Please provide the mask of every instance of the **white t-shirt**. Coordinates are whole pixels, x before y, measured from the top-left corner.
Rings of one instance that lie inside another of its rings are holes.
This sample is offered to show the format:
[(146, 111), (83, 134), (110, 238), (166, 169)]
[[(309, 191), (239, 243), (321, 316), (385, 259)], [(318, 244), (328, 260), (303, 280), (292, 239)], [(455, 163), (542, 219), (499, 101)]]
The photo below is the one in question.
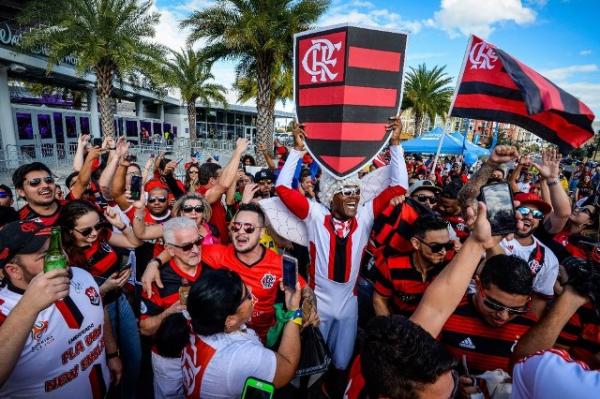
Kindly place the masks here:
[(539, 353), (527, 358), (516, 364), (513, 371), (512, 399), (595, 399), (600, 398), (600, 371), (591, 371), (583, 364), (575, 361), (564, 351), (554, 349)]
[[(110, 381), (110, 377), (106, 362), (104, 339), (104, 313), (98, 286), (90, 274), (80, 268), (71, 268), (72, 273), (69, 296), (40, 312), (26, 341), (20, 356), (9, 378), (0, 389), (0, 398), (22, 399), (45, 398), (91, 398), (106, 392)], [(0, 325), (22, 298), (22, 291), (9, 284), (0, 289)]]
[[(533, 237), (534, 241), (533, 245), (523, 246), (515, 239), (510, 240), (504, 239), (499, 244), (507, 255), (515, 255), (527, 261), (534, 276), (533, 290), (537, 293), (546, 296), (554, 296), (554, 284), (557, 278), (559, 262), (557, 258), (551, 250), (537, 239)], [(531, 254), (534, 250), (539, 251), (538, 246), (540, 246), (544, 256), (542, 264)]]
[(529, 193), (530, 192), (531, 184), (530, 182), (524, 182), (520, 181), (522, 182), (517, 182), (517, 186), (518, 186), (520, 192), (527, 193)]
[(248, 377), (254, 377), (271, 383), (275, 377), (276, 365), (276, 357), (274, 352), (264, 347), (255, 332), (251, 329), (247, 329), (246, 332), (221, 333), (210, 336), (201, 336), (194, 334), (190, 334), (190, 340), (183, 352), (182, 359), (184, 388), (187, 399), (209, 399), (240, 398), (245, 382)]

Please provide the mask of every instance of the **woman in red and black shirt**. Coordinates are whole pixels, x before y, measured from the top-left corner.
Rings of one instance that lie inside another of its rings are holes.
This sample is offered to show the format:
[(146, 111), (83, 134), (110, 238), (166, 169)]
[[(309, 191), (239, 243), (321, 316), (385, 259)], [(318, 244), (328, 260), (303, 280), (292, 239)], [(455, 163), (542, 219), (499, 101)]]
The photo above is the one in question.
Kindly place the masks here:
[[(124, 397), (133, 397), (140, 369), (141, 357), (141, 346), (135, 316), (131, 307), (121, 289), (127, 282), (131, 273), (130, 266), (122, 267), (121, 257), (114, 247), (130, 249), (138, 246), (142, 243), (135, 237), (131, 228), (122, 222), (118, 214), (109, 208), (102, 215), (96, 206), (86, 200), (75, 200), (66, 205), (62, 211), (60, 221), (63, 244), (71, 265), (83, 268), (93, 275), (99, 286), (103, 304), (107, 310), (111, 319), (113, 330), (119, 344), (124, 370), (121, 386)], [(112, 227), (120, 231), (120, 233), (113, 233)]]

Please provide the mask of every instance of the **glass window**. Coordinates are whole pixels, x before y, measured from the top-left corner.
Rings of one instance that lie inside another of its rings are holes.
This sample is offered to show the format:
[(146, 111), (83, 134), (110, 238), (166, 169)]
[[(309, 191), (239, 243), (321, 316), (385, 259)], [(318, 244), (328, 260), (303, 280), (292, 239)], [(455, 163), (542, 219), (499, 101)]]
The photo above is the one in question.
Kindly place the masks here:
[(227, 140), (233, 140), (234, 138), (235, 131), (234, 130), (234, 126), (232, 125), (227, 125)]
[(177, 137), (177, 135), (178, 131), (177, 126), (173, 126), (172, 131), (173, 137)]
[(216, 111), (214, 110), (210, 110), (208, 111), (207, 112), (207, 122), (212, 123), (216, 122)]
[(252, 123), (252, 116), (250, 115), (244, 115), (244, 124), (248, 126), (250, 126)]
[(76, 122), (76, 117), (74, 116), (65, 116), (66, 129), (66, 133), (67, 137), (72, 138), (78, 138)]
[(235, 122), (235, 114), (232, 112), (227, 112), (227, 124), (234, 124)]
[(120, 136), (124, 135), (125, 131), (125, 127), (124, 120), (123, 118), (118, 118), (118, 136)]
[(239, 138), (244, 137), (244, 128), (241, 126), (236, 126), (235, 129), (236, 133), (236, 137)]
[(238, 113), (236, 113), (235, 116), (235, 124), (238, 125), (243, 125), (243, 115)]
[(153, 134), (158, 134), (162, 135), (162, 124), (158, 122), (154, 122), (156, 123), (153, 123)]
[(37, 116), (38, 126), (38, 130), (39, 134), (42, 139), (53, 139), (52, 128), (49, 114), (38, 114)]
[(87, 117), (80, 117), (80, 129), (82, 134), (88, 134), (90, 133), (89, 118)]
[(217, 122), (222, 123), (226, 122), (225, 121), (225, 112), (222, 110), (217, 110), (217, 114), (216, 112), (217, 118)]
[(63, 124), (62, 113), (56, 112), (54, 114), (53, 112), (54, 126), (55, 134), (57, 138), (62, 138), (63, 136), (64, 126)]
[(205, 122), (206, 120), (206, 109), (202, 108), (197, 108), (197, 122)]
[(144, 129), (149, 133), (147, 134), (151, 135), (152, 129), (152, 123), (149, 121), (140, 121), (140, 131), (143, 131)]
[(164, 123), (163, 126), (163, 131), (166, 132), (171, 132), (171, 127), (172, 127), (170, 123)]
[(127, 120), (125, 121), (126, 127), (126, 135), (129, 137), (138, 137), (138, 130), (137, 121), (135, 120)]
[(24, 140), (29, 140), (33, 139), (33, 135), (32, 118), (31, 113), (23, 112), (16, 112), (17, 126), (19, 139)]

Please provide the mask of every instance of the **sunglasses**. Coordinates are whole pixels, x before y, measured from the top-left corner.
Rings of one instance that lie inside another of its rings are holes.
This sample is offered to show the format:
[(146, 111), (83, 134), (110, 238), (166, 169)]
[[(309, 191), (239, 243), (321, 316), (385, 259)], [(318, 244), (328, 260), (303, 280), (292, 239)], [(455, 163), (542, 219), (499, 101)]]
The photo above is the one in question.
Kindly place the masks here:
[(437, 197), (433, 196), (423, 195), (425, 194), (421, 194), (414, 197), (416, 198), (418, 202), (423, 203), (428, 202), (431, 204), (436, 204), (438, 201)]
[(147, 201), (148, 203), (152, 203), (156, 202), (165, 203), (167, 202), (167, 198), (163, 196), (164, 197), (149, 197)]
[(250, 223), (231, 222), (230, 226), (230, 230), (235, 233), (240, 231), (243, 227), (245, 233), (250, 234), (251, 234), (258, 228), (263, 227), (261, 226), (256, 226)]
[(7, 198), (11, 196), (6, 192), (2, 191), (1, 191), (0, 192), (0, 198)]
[(192, 170), (187, 173), (191, 174), (198, 174), (198, 171)]
[[(573, 210), (573, 213), (582, 213), (582, 212), (587, 214), (591, 219), (592, 217), (592, 212), (587, 208), (578, 207)], [(1, 192), (0, 194), (0, 198), (2, 198)]]
[(171, 245), (182, 250), (182, 251), (187, 252), (193, 249), (194, 246), (200, 247), (203, 239), (204, 237), (200, 235), (198, 239), (196, 241), (182, 245), (170, 244)]
[(47, 176), (43, 178), (34, 178), (28, 181), (28, 183), (31, 187), (35, 187), (39, 186), (42, 182), (42, 181), (46, 183), (47, 184), (53, 184), (55, 183), (55, 179), (51, 176)]
[(100, 222), (95, 225), (91, 227), (83, 228), (85, 229), (80, 230), (73, 228), (74, 231), (76, 231), (82, 235), (82, 236), (87, 237), (91, 235), (93, 231), (97, 232), (106, 227), (106, 223)]
[(203, 213), (205, 208), (204, 207), (203, 205), (199, 205), (193, 206), (189, 205), (185, 205), (181, 208), (184, 214), (185, 213), (190, 213), (193, 211), (195, 211), (197, 213)]
[(339, 191), (335, 194), (340, 193), (345, 197), (354, 196), (358, 196), (361, 194), (361, 190), (359, 187), (353, 186), (355, 187), (344, 187)]
[(435, 253), (439, 253), (443, 250), (449, 251), (450, 250), (454, 248), (454, 243), (450, 241), (451, 242), (443, 243), (428, 243), (424, 241), (419, 239), (419, 241), (429, 247), (432, 252)]
[(526, 216), (531, 214), (532, 217), (539, 220), (542, 220), (544, 216), (542, 212), (538, 210), (522, 206), (523, 207), (518, 207), (517, 210), (522, 216)]
[(529, 303), (523, 306), (518, 308), (514, 308), (506, 306), (493, 299), (486, 296), (480, 284), (479, 287), (479, 292), (482, 297), (484, 305), (489, 308), (496, 312), (506, 311), (510, 315), (518, 315), (530, 312)]

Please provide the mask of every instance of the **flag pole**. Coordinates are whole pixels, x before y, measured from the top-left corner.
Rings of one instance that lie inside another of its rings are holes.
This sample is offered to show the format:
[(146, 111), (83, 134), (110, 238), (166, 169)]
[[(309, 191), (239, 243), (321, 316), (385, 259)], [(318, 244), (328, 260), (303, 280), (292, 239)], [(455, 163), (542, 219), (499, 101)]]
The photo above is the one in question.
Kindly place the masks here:
[[(467, 47), (464, 55), (460, 73), (458, 78), (449, 109), (447, 116), (450, 117), (453, 109), (454, 105), (462, 79), (467, 60), (468, 55), (472, 45), (473, 39), (473, 35), (470, 35)], [(440, 140), (433, 164), (431, 172), (433, 174), (435, 173), (435, 169), (440, 154), (443, 141), (445, 135), (445, 131), (443, 131)], [(464, 148), (463, 151), (464, 154)]]

